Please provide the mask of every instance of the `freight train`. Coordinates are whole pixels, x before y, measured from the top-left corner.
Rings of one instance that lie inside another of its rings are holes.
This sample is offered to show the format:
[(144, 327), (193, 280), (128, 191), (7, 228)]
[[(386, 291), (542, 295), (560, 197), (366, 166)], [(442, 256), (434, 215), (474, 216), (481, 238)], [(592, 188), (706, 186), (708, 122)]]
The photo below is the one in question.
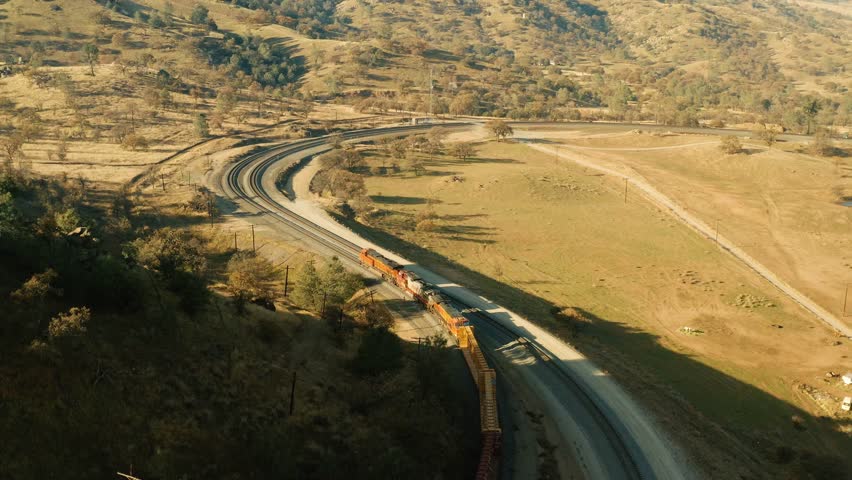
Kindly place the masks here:
[(489, 366), (475, 338), (473, 328), (466, 317), (440, 293), (438, 288), (426, 282), (415, 273), (406, 269), (401, 265), (371, 249), (363, 249), (359, 256), (360, 262), (367, 267), (380, 273), (382, 278), (398, 287), (438, 316), (456, 339), (479, 391), (480, 413), (480, 425), (482, 445), (480, 459), (476, 475), (476, 480), (484, 480), (496, 477), (497, 461), (502, 434), (497, 413), (496, 382), (496, 373)]

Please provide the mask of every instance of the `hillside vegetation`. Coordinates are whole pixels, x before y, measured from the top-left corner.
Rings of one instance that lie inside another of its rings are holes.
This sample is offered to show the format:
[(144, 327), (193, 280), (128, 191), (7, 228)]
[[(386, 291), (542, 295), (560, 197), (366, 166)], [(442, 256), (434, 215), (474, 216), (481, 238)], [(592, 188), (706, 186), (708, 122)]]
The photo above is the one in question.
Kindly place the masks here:
[[(163, 142), (189, 141), (205, 129), (186, 128), (202, 113), (212, 130), (240, 127), (252, 118), (261, 123), (310, 112), (306, 103), (320, 99), (355, 104), (365, 110), (405, 109), (426, 112), (554, 119), (600, 118), (653, 120), (669, 124), (768, 122), (806, 133), (818, 126), (847, 125), (852, 107), (848, 66), (852, 62), (850, 17), (809, 3), (805, 6), (780, 0), (758, 2), (624, 1), (470, 0), (450, 2), (307, 1), (251, 0), (180, 2), (157, 0), (67, 0), (51, 2), (8, 0), (0, 8), (0, 54), (12, 74), (0, 88), (6, 132), (30, 122), (42, 125), (46, 137), (76, 136), (123, 142), (128, 131)], [(149, 131), (155, 125), (172, 133)]]
[(247, 252), (233, 252), (215, 232), (151, 227), (166, 219), (143, 216), (122, 194), (114, 197), (106, 209), (98, 209), (78, 183), (1, 175), (0, 184), (0, 302), (3, 306), (0, 340), (0, 472), (12, 479), (112, 478), (117, 471), (145, 478), (330, 478), (344, 470), (353, 478), (467, 478), (476, 455), (476, 424), (465, 421), (462, 396), (447, 378), (451, 355), (442, 342), (432, 338), (419, 348), (408, 346), (387, 330), (390, 316), (380, 305), (351, 299), (361, 280), (344, 272), (337, 261), (314, 272), (311, 262), (299, 278), (297, 302), (310, 310), (320, 310), (312, 285), (321, 283), (329, 295), (322, 309), (328, 321), (288, 305), (277, 312), (251, 305), (256, 303), (271, 307), (281, 290), (270, 262)]

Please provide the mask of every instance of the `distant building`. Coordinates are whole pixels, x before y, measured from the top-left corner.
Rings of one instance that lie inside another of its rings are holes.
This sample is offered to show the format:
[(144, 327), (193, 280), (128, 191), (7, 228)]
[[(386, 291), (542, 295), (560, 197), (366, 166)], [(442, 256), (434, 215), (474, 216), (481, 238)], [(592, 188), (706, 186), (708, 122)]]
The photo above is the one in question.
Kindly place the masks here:
[(842, 376), (842, 378), (843, 382), (847, 385), (852, 385), (852, 372), (849, 372)]

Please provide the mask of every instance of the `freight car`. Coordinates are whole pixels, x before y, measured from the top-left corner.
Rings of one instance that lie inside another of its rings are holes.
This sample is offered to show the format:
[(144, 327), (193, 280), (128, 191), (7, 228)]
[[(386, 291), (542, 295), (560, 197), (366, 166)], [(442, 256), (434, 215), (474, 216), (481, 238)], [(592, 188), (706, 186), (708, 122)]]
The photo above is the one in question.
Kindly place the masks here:
[(480, 425), (482, 445), (481, 454), (476, 476), (476, 480), (484, 480), (494, 477), (502, 432), (500, 428), (497, 410), (496, 385), (496, 372), (489, 367), (474, 335), (474, 330), (465, 316), (441, 294), (438, 288), (426, 282), (415, 273), (406, 269), (396, 262), (383, 256), (372, 249), (363, 249), (360, 253), (359, 257), (362, 264), (380, 273), (384, 279), (391, 282), (438, 316), (456, 339), (479, 391), (480, 409)]

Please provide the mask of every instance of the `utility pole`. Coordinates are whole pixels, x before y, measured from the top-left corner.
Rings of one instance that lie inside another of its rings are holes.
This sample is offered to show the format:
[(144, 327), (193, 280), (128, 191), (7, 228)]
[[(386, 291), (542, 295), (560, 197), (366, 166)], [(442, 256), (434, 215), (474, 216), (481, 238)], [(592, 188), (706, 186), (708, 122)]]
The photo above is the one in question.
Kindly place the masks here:
[(433, 82), (433, 67), (430, 67), (430, 75), (429, 79), (430, 83), (429, 88), (429, 115), (430, 117), (434, 116), (433, 111), (433, 89), (434, 91)]
[(327, 292), (324, 292), (323, 294), (323, 298), (321, 310), (321, 317), (325, 316), (324, 315), (326, 305), (327, 297)]
[(297, 379), (297, 371), (294, 371), (291, 386), (291, 390), (289, 410), (289, 416), (292, 416), (294, 411), (295, 388)]
[(234, 235), (234, 250), (237, 251), (238, 251), (237, 240), (237, 233), (235, 230)]
[(164, 174), (161, 174), (161, 178), (162, 190), (165, 191), (165, 185)]
[(627, 201), (628, 185), (628, 181), (629, 181), (628, 177), (625, 177), (624, 180), (625, 180), (624, 197), (624, 202), (626, 205)]
[(255, 233), (254, 225), (252, 223), (251, 227), (252, 235), (252, 242), (253, 252), (256, 253)]
[(285, 278), (284, 293), (284, 297), (288, 297), (288, 293), (289, 273), (290, 268), (288, 264), (286, 267), (285, 265)]
[(715, 241), (717, 244), (718, 246), (719, 225), (719, 220), (717, 217), (716, 221), (715, 236)]
[(847, 285), (846, 288), (842, 313), (845, 318), (847, 310), (847, 302), (849, 294), (849, 289), (850, 285)]

